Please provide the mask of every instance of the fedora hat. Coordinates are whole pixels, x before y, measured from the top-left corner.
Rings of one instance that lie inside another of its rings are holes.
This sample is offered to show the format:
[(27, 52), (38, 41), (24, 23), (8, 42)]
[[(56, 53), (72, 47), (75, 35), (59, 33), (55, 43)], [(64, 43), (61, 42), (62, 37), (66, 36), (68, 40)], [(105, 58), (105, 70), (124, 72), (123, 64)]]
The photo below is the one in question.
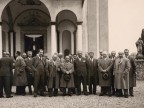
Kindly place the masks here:
[(102, 76), (104, 80), (108, 80), (109, 78), (109, 74), (107, 73), (103, 73), (103, 75)]

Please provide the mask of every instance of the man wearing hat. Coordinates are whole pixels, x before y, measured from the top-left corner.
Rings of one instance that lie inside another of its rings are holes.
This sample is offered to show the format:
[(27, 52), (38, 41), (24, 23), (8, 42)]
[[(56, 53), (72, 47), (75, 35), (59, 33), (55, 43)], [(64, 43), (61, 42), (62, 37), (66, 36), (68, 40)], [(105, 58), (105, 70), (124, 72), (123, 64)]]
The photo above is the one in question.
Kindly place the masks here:
[(122, 91), (123, 89), (124, 93), (124, 97), (127, 98), (128, 98), (129, 81), (129, 75), (130, 67), (130, 63), (128, 59), (123, 57), (123, 52), (119, 52), (118, 54), (119, 54), (118, 58), (115, 60), (114, 69), (114, 73), (115, 79), (114, 86), (117, 90), (117, 95), (118, 97), (122, 97), (123, 96)]
[(112, 78), (112, 71), (111, 71), (113, 63), (112, 64), (112, 60), (107, 57), (107, 52), (105, 51), (104, 50), (102, 59), (99, 59), (98, 64), (99, 74), (98, 72), (99, 76), (99, 84), (101, 87), (101, 91), (100, 96), (106, 95), (108, 93), (109, 96), (111, 96), (111, 92)]
[(82, 51), (78, 51), (78, 56), (76, 60), (74, 62), (74, 67), (77, 78), (77, 95), (81, 95), (81, 82), (83, 85), (83, 89), (84, 95), (88, 95), (87, 88), (87, 78), (88, 72), (87, 74), (88, 70), (88, 65), (87, 60), (83, 57), (82, 56)]
[(73, 77), (74, 67), (72, 63), (70, 63), (70, 57), (68, 56), (65, 57), (65, 62), (64, 62), (61, 64), (62, 76), (60, 80), (60, 87), (63, 88), (63, 96), (67, 95), (66, 94), (66, 88), (68, 88), (68, 95), (71, 96), (71, 91), (72, 93), (71, 89), (74, 88), (74, 78)]

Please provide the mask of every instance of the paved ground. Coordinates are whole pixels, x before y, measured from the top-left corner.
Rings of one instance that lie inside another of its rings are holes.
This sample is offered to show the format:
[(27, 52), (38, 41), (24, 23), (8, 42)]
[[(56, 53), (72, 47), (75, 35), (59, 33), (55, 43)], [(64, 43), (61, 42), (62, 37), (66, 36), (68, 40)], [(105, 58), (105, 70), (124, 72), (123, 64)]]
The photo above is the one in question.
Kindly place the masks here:
[[(39, 97), (35, 98), (31, 96), (27, 95), (28, 96), (14, 96), (14, 97), (9, 99), (5, 98), (0, 98), (0, 108), (144, 108), (144, 81), (139, 81), (137, 82), (137, 86), (135, 89), (135, 93), (134, 91), (135, 97), (124, 98), (112, 97), (106, 97), (108, 96), (102, 97), (97, 96), (99, 95), (94, 95), (84, 96), (85, 95), (80, 96), (76, 96), (68, 97), (70, 96), (62, 97), (63, 96), (49, 98), (48, 96), (44, 97)], [(98, 87), (98, 94), (100, 89)], [(13, 89), (15, 89), (14, 87)]]

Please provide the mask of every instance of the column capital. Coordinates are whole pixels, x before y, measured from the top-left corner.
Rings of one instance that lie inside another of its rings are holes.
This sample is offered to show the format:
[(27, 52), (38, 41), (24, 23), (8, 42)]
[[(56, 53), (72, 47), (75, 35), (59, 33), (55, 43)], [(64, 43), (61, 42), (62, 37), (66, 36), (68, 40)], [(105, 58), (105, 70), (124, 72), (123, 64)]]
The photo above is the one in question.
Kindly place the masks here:
[(82, 25), (83, 22), (82, 21), (78, 21), (77, 24), (78, 25)]
[(52, 21), (49, 23), (52, 25), (56, 25), (56, 22)]

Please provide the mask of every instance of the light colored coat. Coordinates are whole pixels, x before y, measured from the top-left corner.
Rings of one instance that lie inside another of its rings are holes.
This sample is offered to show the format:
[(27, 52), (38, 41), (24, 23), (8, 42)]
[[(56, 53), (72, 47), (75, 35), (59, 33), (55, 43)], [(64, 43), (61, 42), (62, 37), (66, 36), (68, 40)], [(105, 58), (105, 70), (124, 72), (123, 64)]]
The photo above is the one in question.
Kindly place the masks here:
[(17, 86), (23, 86), (27, 85), (27, 79), (25, 69), (26, 64), (25, 63), (24, 59), (20, 56), (19, 55), (16, 59), (15, 66), (14, 79), (13, 77), (14, 83), (14, 85)]
[(114, 72), (115, 78), (114, 87), (117, 89), (129, 89), (129, 78), (130, 64), (129, 60), (126, 58), (122, 58), (120, 61), (120, 58), (117, 58), (115, 61), (114, 68)]
[[(103, 59), (99, 59), (98, 62), (98, 66), (99, 72), (98, 70), (99, 80), (99, 85), (103, 87), (111, 86), (112, 84), (112, 68), (111, 70), (113, 63), (111, 59), (107, 58), (106, 59), (102, 58)], [(103, 71), (106, 70), (109, 76), (109, 79), (108, 80), (104, 80), (103, 77)]]
[(58, 89), (59, 87), (59, 79), (60, 81), (59, 76), (60, 78), (59, 74), (60, 64), (59, 60), (56, 61), (54, 65), (54, 61), (53, 60), (49, 60), (51, 61), (47, 62), (48, 64), (46, 66), (46, 74), (48, 77), (48, 88), (53, 88), (53, 80), (55, 77), (55, 87), (54, 88)]
[[(67, 88), (65, 87), (69, 88), (73, 88), (74, 86), (74, 77), (73, 79), (74, 68), (73, 64), (69, 62), (67, 63), (65, 62), (61, 64), (62, 76), (60, 80), (60, 87), (64, 87)], [(63, 75), (67, 72), (65, 71), (69, 71), (69, 73), (71, 77), (70, 81), (68, 82), (65, 81), (63, 77), (65, 76)]]

